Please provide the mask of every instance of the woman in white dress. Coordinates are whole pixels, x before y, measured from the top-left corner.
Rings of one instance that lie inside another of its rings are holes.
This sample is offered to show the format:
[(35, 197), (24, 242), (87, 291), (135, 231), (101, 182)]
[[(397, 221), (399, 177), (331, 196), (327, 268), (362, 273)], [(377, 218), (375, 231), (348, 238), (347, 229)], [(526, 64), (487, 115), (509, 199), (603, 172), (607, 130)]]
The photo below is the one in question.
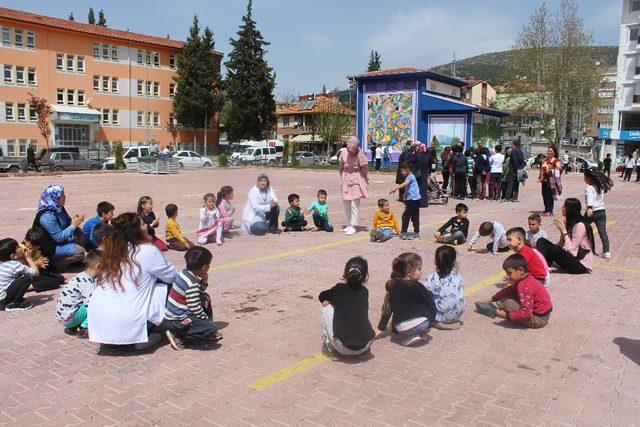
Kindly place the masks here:
[(105, 248), (96, 279), (100, 285), (93, 293), (90, 300), (88, 317), (89, 337), (91, 341), (106, 344), (136, 344), (136, 348), (145, 348), (160, 341), (162, 336), (157, 333), (148, 334), (148, 326), (159, 325), (164, 317), (168, 285), (173, 283), (178, 273), (172, 264), (168, 262), (163, 253), (148, 241), (146, 226), (136, 213), (124, 213), (115, 218), (112, 223), (114, 230), (105, 241)]
[(270, 183), (268, 176), (263, 173), (258, 176), (256, 185), (249, 191), (248, 198), (243, 214), (243, 229), (246, 233), (254, 235), (263, 235), (267, 232), (275, 234), (279, 234), (278, 223), (278, 219), (280, 212), (280, 208), (278, 199)]

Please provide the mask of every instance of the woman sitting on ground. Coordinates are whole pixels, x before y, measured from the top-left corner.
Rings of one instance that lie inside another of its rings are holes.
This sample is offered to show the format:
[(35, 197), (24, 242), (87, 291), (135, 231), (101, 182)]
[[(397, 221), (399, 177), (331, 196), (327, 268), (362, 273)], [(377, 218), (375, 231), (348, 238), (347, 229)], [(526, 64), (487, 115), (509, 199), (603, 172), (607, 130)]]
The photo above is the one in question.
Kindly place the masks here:
[(168, 289), (168, 285), (173, 283), (178, 273), (160, 250), (148, 241), (147, 227), (136, 213), (123, 213), (112, 221), (113, 230), (105, 240), (103, 256), (99, 265), (96, 280), (100, 285), (92, 294), (89, 305), (88, 318), (89, 337), (91, 341), (106, 344), (135, 344), (137, 349), (143, 349), (159, 342), (162, 338), (161, 334), (153, 332), (153, 325), (160, 325), (164, 317)]
[(554, 244), (545, 238), (538, 239), (536, 245), (537, 250), (543, 255), (550, 267), (555, 263), (560, 269), (570, 274), (582, 274), (591, 272), (594, 247), (594, 236), (593, 231), (586, 218), (581, 214), (581, 204), (579, 200), (574, 198), (567, 198), (562, 208), (563, 219), (553, 219), (554, 224), (562, 234), (558, 244)]
[(250, 190), (247, 203), (244, 210), (243, 217), (243, 229), (246, 233), (254, 235), (263, 235), (269, 232), (275, 234), (279, 234), (278, 223), (278, 219), (280, 211), (279, 202), (275, 193), (266, 174), (263, 173), (258, 176), (256, 185)]
[(80, 231), (80, 226), (84, 220), (84, 215), (75, 215), (72, 219), (65, 209), (66, 195), (61, 185), (54, 184), (48, 186), (43, 192), (39, 202), (33, 227), (43, 229), (46, 233), (41, 249), (42, 255), (50, 259), (51, 267), (59, 271), (63, 271), (70, 265), (79, 263), (84, 260), (86, 253), (83, 247), (76, 243), (76, 233)]

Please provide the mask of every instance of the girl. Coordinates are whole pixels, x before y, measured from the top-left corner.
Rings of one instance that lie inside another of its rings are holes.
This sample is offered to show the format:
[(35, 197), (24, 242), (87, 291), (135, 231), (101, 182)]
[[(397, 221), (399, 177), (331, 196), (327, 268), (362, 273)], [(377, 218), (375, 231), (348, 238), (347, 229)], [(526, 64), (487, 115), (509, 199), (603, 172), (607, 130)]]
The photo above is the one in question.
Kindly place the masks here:
[(232, 216), (235, 212), (235, 208), (231, 205), (231, 201), (233, 198), (233, 188), (230, 186), (223, 186), (217, 194), (216, 205), (220, 214), (220, 219), (223, 229), (223, 234), (229, 234), (231, 229), (235, 229), (240, 227), (240, 222), (232, 219)]
[(589, 223), (595, 222), (603, 247), (602, 257), (610, 260), (609, 240), (606, 228), (606, 214), (604, 202), (604, 193), (608, 192), (613, 186), (613, 181), (603, 173), (595, 169), (584, 169), (584, 180), (586, 184), (585, 191), (586, 216)]
[(147, 227), (148, 240), (155, 246), (163, 252), (168, 251), (168, 246), (160, 239), (155, 234), (155, 230), (159, 225), (159, 220), (157, 220), (153, 211), (153, 200), (148, 196), (141, 196), (138, 202), (137, 212), (143, 222)]
[(344, 282), (320, 293), (318, 298), (322, 304), (321, 314), (323, 330), (323, 353), (333, 359), (337, 358), (337, 354), (348, 356), (358, 355), (369, 351), (373, 339), (375, 334), (368, 318), (368, 291), (365, 285), (368, 279), (368, 262), (363, 258), (358, 256), (350, 259), (345, 266), (343, 276)]
[(562, 270), (570, 274), (583, 274), (591, 272), (594, 247), (594, 237), (592, 229), (587, 220), (581, 213), (581, 204), (579, 200), (574, 198), (567, 198), (562, 209), (563, 219), (554, 219), (554, 224), (561, 233), (561, 238), (557, 245), (544, 238), (537, 239), (536, 249), (543, 255), (550, 267), (555, 262)]
[(248, 195), (248, 199), (243, 214), (243, 229), (246, 233), (254, 235), (263, 235), (267, 233), (278, 234), (281, 232), (278, 228), (278, 219), (280, 211), (279, 202), (274, 190), (270, 184), (270, 180), (266, 174), (263, 173), (258, 176), (256, 186), (251, 189)]
[(458, 271), (458, 267), (456, 263), (456, 250), (452, 247), (443, 245), (438, 248), (435, 253), (435, 260), (436, 270), (426, 277), (423, 283), (426, 288), (433, 294), (437, 310), (433, 327), (437, 329), (446, 330), (452, 330), (459, 329), (462, 324), (460, 318), (465, 309), (465, 303), (463, 295), (464, 289), (464, 282)]
[(204, 204), (199, 213), (199, 226), (196, 233), (198, 243), (202, 245), (212, 242), (214, 234), (216, 235), (216, 243), (218, 246), (222, 245), (222, 224), (220, 220), (220, 213), (215, 204), (216, 200), (214, 195), (211, 193), (204, 194)]
[[(382, 313), (378, 328), (381, 332), (386, 330), (389, 319), (393, 317), (392, 321), (393, 331), (400, 335), (402, 345), (409, 346), (421, 341), (429, 341), (428, 331), (435, 320), (436, 312), (436, 307), (433, 295), (419, 281), (421, 275), (422, 259), (417, 253), (409, 252), (400, 255), (393, 260), (391, 276), (385, 286), (387, 292), (382, 309)], [(379, 332), (378, 337), (384, 335)]]
[(540, 171), (538, 181), (541, 185), (544, 208), (543, 216), (548, 216), (553, 215), (554, 201), (561, 192), (560, 175), (563, 169), (558, 157), (558, 149), (554, 146), (550, 146), (547, 151), (548, 155), (546, 160), (540, 167)]

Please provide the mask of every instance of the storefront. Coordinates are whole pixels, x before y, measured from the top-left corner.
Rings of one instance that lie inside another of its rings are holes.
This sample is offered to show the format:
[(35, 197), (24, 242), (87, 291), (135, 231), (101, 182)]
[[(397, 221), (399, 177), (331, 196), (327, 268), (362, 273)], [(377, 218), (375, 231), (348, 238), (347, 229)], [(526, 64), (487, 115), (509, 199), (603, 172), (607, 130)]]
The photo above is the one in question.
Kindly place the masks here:
[(101, 116), (99, 111), (88, 108), (57, 105), (52, 106), (54, 111), (50, 119), (52, 127), (53, 142), (53, 146), (75, 146), (87, 149), (92, 147), (94, 140), (94, 135), (97, 131), (99, 126)]

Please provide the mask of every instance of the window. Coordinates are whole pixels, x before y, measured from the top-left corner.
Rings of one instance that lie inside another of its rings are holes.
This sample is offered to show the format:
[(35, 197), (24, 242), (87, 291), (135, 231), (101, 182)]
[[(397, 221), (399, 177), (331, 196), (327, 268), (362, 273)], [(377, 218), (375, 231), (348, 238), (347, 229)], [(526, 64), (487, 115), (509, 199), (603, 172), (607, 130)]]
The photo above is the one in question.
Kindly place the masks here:
[(176, 64), (175, 62), (176, 58), (174, 54), (171, 54), (169, 57), (169, 65), (171, 69), (175, 69)]
[(10, 65), (5, 65), (4, 68), (4, 82), (7, 83), (12, 84), (13, 82), (13, 67)]
[(146, 122), (147, 126), (151, 126), (153, 122), (153, 113), (149, 111), (147, 111), (146, 116)]
[(12, 103), (6, 103), (5, 106), (5, 111), (6, 119), (7, 121), (11, 121), (15, 120), (14, 113), (14, 107)]
[(18, 121), (26, 121), (26, 104), (24, 103), (18, 103), (17, 105)]
[(636, 42), (638, 39), (638, 27), (634, 27), (629, 29), (629, 41), (632, 42), (630, 41)]
[(154, 66), (159, 66), (160, 64), (160, 57), (158, 52), (154, 52), (153, 55), (153, 60)]
[(67, 89), (66, 92), (66, 104), (69, 105), (74, 105), (75, 101), (75, 90), (73, 89)]
[(109, 45), (104, 43), (102, 45), (102, 59), (104, 60), (108, 60), (109, 58)]
[(142, 111), (137, 111), (137, 126), (139, 127), (143, 127), (144, 125), (144, 112)]
[(75, 59), (74, 55), (67, 55), (66, 58), (66, 70), (70, 72), (73, 72), (74, 70), (74, 63)]
[(16, 69), (16, 83), (22, 85), (26, 84), (25, 83), (25, 68), (22, 66), (17, 66)]
[(61, 104), (60, 105), (64, 104), (64, 89), (57, 88), (57, 104)]
[(150, 50), (146, 50), (145, 55), (145, 62), (147, 65), (151, 65), (151, 52)]
[(110, 110), (108, 109), (102, 109), (102, 124), (105, 125), (109, 125), (110, 121)]
[(85, 91), (83, 90), (78, 90), (77, 95), (77, 104), (80, 106), (84, 106), (85, 104)]
[(114, 93), (119, 93), (119, 81), (118, 77), (112, 77), (111, 82), (111, 92)]
[(117, 109), (113, 109), (111, 113), (111, 124), (114, 126), (118, 126), (119, 124), (119, 110)]
[(106, 76), (102, 76), (102, 91), (106, 93), (110, 92), (109, 91), (109, 78)]
[(96, 42), (94, 42), (93, 45), (93, 57), (97, 59), (101, 58), (100, 57), (100, 44)]
[(14, 43), (16, 47), (23, 47), (23, 31), (20, 29), (15, 29), (14, 32)]
[(116, 45), (111, 45), (111, 57), (112, 61), (118, 61), (118, 46)]
[(143, 65), (143, 53), (141, 49), (138, 49), (137, 52), (137, 63), (141, 65), (142, 63)]
[(28, 68), (27, 79), (28, 77), (28, 85), (33, 86), (37, 85), (36, 70), (35, 68)]
[(159, 82), (154, 82), (153, 85), (153, 96), (155, 97), (159, 97)]
[(101, 85), (100, 81), (101, 77), (97, 75), (94, 75), (93, 78), (93, 87), (94, 91), (100, 91), (101, 87)]
[(151, 95), (151, 86), (152, 82), (150, 81), (146, 81), (146, 85), (145, 83), (146, 89), (146, 94), (147, 96)]
[(8, 139), (7, 142), (7, 155), (10, 156), (15, 156), (15, 140), (11, 139)]
[(26, 153), (28, 144), (28, 140), (26, 139), (20, 139), (19, 142), (19, 151), (18, 155), (21, 156), (26, 156)]
[(282, 126), (285, 127), (289, 127), (289, 116), (283, 116), (282, 119)]
[(29, 108), (29, 121), (34, 122), (38, 121), (37, 120), (37, 117), (35, 109)]
[(159, 127), (160, 116), (158, 111), (153, 114), (153, 126), (155, 127)]
[(10, 46), (11, 44), (11, 39), (10, 28), (8, 27), (2, 27), (2, 44), (5, 46)]
[(176, 124), (176, 121), (175, 116), (172, 112), (169, 116), (169, 122), (173, 124)]
[(614, 107), (612, 106), (598, 106), (598, 114), (612, 114), (614, 110)]
[(636, 0), (637, 1), (633, 1), (631, 5), (631, 12), (640, 11), (640, 1)]
[(35, 36), (34, 32), (30, 31), (29, 30), (26, 34), (26, 42), (27, 48), (31, 49), (35, 49)]
[(175, 95), (175, 89), (176, 85), (174, 83), (170, 83), (169, 90), (170, 99), (171, 97), (172, 99)]
[(84, 74), (85, 68), (84, 56), (78, 56), (77, 59), (77, 71)]
[(140, 97), (141, 96), (143, 95), (144, 87), (144, 81), (142, 80), (137, 80), (137, 93)]

